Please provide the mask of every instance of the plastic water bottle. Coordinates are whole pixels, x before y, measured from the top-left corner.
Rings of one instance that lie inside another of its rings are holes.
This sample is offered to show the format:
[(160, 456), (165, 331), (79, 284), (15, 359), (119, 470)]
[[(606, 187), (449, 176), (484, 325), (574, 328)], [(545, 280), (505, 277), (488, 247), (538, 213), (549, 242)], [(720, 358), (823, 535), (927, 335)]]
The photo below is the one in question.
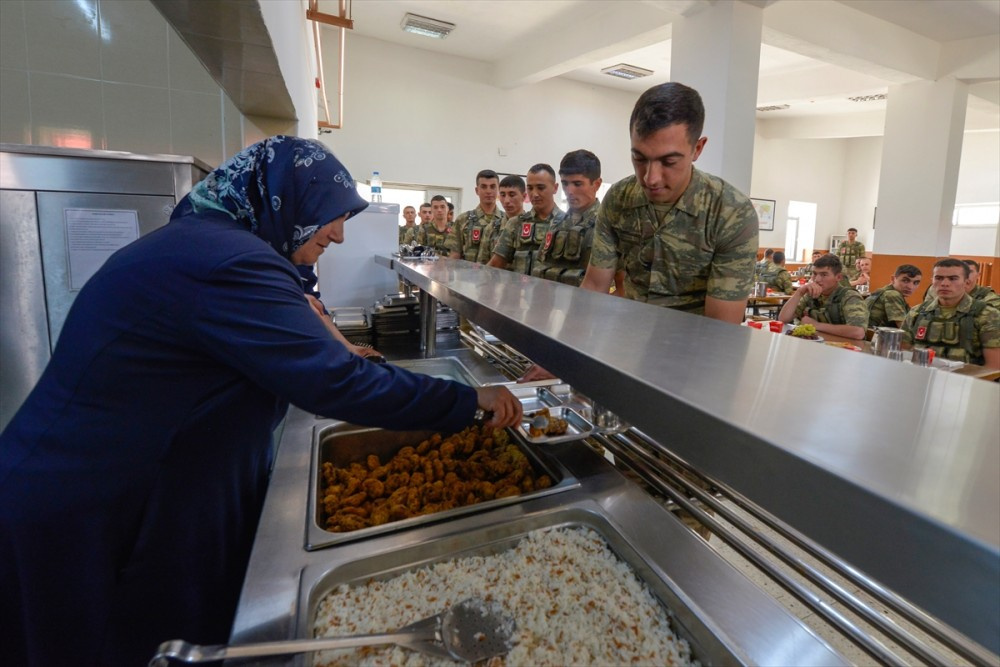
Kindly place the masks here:
[(371, 187), (371, 202), (375, 202), (379, 203), (382, 202), (382, 180), (379, 171), (373, 171), (370, 183)]

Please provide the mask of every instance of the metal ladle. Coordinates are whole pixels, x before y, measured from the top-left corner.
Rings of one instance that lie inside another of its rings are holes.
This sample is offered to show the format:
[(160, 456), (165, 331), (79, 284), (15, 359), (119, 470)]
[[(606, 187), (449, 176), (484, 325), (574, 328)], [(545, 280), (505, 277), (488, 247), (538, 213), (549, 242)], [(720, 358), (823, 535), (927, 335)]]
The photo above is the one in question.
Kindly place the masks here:
[(439, 657), (473, 663), (506, 653), (512, 648), (516, 624), (498, 603), (485, 601), (478, 598), (469, 598), (436, 615), (421, 620), (389, 633), (267, 642), (241, 645), (195, 645), (179, 639), (163, 642), (149, 663), (149, 667), (165, 667), (171, 661), (193, 664), (228, 659), (288, 655), (316, 651), (388, 644), (393, 644)]

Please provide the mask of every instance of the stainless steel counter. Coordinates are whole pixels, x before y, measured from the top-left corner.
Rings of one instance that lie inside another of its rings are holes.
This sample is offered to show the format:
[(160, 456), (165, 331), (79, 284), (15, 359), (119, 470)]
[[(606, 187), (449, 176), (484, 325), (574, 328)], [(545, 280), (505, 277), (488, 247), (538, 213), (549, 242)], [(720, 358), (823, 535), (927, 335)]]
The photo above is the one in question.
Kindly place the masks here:
[(394, 271), (523, 352), (709, 474), (719, 478), (844, 559), (996, 653), (1000, 647), (1000, 385), (779, 336), (761, 336), (748, 329), (457, 260), (418, 262), (379, 257), (374, 261)]
[[(577, 488), (514, 505), (311, 552), (305, 550), (311, 451), (315, 430), (335, 423), (292, 408), (286, 420), (231, 639), (234, 644), (309, 636), (308, 601), (315, 594), (314, 583), (339, 568), (415, 547), (431, 552), (472, 531), (491, 531), (494, 535), (568, 518), (591, 516), (627, 538), (627, 547), (643, 561), (646, 576), (653, 576), (678, 602), (679, 623), (696, 617), (709, 634), (693, 637), (702, 644), (716, 644), (727, 657), (723, 664), (843, 665), (848, 663), (802, 623), (710, 549), (707, 544), (588, 447), (577, 442), (551, 446), (546, 450), (581, 481)], [(466, 351), (446, 350), (443, 354), (458, 356), (480, 381), (493, 380), (495, 372), (481, 359)], [(303, 659), (286, 658), (268, 664), (303, 664)]]

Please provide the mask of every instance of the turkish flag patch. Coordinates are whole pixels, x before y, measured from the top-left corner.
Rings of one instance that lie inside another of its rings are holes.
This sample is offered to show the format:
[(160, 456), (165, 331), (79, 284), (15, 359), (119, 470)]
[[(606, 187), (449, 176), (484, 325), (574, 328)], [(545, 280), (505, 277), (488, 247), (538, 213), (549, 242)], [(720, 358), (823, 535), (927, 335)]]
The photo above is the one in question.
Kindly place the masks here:
[(521, 230), (521, 238), (526, 239), (532, 237), (533, 227), (533, 223), (523, 223)]
[(479, 242), (481, 237), (481, 229), (477, 228), (472, 230), (472, 240), (475, 244)]
[(546, 233), (544, 244), (544, 250), (548, 250), (551, 244), (553, 236), (552, 232), (551, 231)]
[(927, 327), (922, 326), (917, 329), (915, 338), (921, 340), (922, 340), (926, 337)]

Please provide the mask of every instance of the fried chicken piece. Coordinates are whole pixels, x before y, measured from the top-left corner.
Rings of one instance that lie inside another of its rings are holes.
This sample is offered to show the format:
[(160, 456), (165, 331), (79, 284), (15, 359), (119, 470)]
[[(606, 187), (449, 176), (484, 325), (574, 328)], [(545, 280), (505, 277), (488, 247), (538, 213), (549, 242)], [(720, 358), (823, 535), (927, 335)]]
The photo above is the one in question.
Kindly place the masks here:
[(367, 498), (366, 492), (362, 492), (358, 493), (343, 498), (342, 503), (344, 507), (348, 507), (357, 506), (361, 505)]
[(385, 486), (383, 482), (378, 479), (369, 478), (362, 482), (362, 488), (369, 498), (373, 499), (381, 497), (385, 492)]
[(390, 511), (390, 507), (386, 504), (382, 504), (371, 511), (370, 522), (372, 526), (382, 525), (389, 522), (391, 514)]

